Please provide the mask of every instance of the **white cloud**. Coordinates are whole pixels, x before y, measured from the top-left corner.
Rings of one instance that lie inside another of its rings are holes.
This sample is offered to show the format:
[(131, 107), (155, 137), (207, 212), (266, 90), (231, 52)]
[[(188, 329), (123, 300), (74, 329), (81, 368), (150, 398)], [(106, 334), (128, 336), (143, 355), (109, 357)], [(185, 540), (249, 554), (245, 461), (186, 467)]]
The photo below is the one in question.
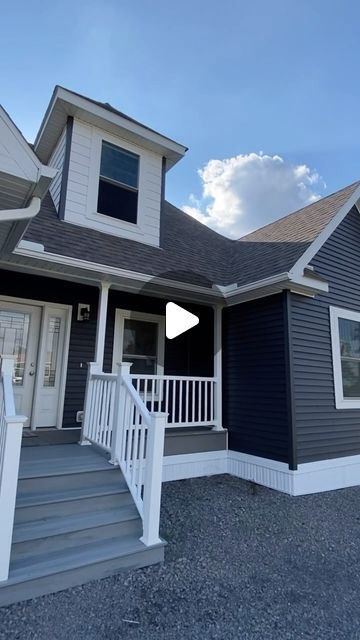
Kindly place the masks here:
[(198, 173), (202, 182), (202, 195), (199, 199), (192, 193), (189, 198), (189, 203), (181, 208), (187, 213), (218, 232), (233, 238), (237, 238), (282, 216), (317, 200), (320, 196), (318, 190), (326, 186), (319, 174), (305, 165), (292, 165), (278, 155), (270, 156), (260, 152), (240, 155), (222, 160), (210, 160)]

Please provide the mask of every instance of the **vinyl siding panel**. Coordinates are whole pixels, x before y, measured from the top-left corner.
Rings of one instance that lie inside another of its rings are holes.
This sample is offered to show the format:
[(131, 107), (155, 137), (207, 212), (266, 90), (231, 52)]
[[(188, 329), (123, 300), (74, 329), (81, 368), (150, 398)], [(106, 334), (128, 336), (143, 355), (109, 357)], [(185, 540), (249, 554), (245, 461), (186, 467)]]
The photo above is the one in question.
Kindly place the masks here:
[(289, 462), (289, 429), (286, 357), (284, 296), (281, 294), (228, 308), (224, 312), (223, 410), (223, 425), (229, 429), (229, 449), (285, 462)]
[(60, 195), (61, 190), (62, 174), (64, 162), (65, 155), (66, 141), (66, 129), (65, 127), (49, 161), (49, 165), (57, 169), (58, 169), (58, 173), (52, 181), (49, 190), (56, 208), (57, 212), (59, 211)]
[(329, 306), (335, 306), (360, 312), (360, 216), (357, 210), (353, 208), (315, 257), (311, 263), (319, 274), (325, 277), (329, 283), (329, 293), (322, 294), (313, 299), (292, 295), (291, 300), (291, 317), (294, 393), (294, 409), (296, 428), (296, 442), (298, 463), (358, 454), (360, 453), (360, 410), (336, 409), (335, 404), (330, 327)]
[[(162, 182), (162, 157), (148, 150), (132, 145), (119, 138), (109, 137), (106, 133), (79, 120), (74, 118), (70, 157), (65, 213), (64, 219), (75, 224), (93, 228), (108, 234), (119, 236), (153, 245), (159, 246), (160, 230), (160, 209)], [(138, 200), (138, 224), (134, 225), (96, 213), (101, 145), (102, 138), (109, 139), (113, 143), (137, 153), (140, 157), (139, 193)]]

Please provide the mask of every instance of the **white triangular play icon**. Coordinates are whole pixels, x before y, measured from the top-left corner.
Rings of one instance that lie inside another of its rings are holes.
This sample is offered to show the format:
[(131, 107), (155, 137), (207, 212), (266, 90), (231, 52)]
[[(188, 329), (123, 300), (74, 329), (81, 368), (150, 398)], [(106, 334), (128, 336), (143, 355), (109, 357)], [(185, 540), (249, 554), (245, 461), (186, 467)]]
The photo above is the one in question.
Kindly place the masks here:
[(189, 312), (175, 303), (170, 302), (166, 304), (166, 338), (172, 339), (187, 331), (199, 323), (199, 318), (195, 315)]

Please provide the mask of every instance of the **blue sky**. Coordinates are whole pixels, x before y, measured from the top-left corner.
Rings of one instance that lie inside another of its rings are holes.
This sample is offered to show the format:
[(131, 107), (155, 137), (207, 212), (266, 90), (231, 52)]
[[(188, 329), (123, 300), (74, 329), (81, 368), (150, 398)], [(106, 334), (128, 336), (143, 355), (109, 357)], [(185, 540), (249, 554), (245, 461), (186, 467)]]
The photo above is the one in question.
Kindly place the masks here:
[[(222, 210), (226, 208), (223, 231), (231, 235), (241, 234), (323, 194), (329, 193), (360, 177), (360, 91), (358, 79), (360, 4), (356, 1), (263, 0), (213, 1), (129, 0), (26, 2), (14, 1), (3, 6), (0, 51), (1, 102), (28, 139), (33, 140), (53, 88), (56, 83), (106, 102), (190, 147), (188, 154), (168, 175), (167, 198), (179, 206), (187, 205), (189, 212), (221, 231)], [(307, 169), (299, 177), (299, 166)]]

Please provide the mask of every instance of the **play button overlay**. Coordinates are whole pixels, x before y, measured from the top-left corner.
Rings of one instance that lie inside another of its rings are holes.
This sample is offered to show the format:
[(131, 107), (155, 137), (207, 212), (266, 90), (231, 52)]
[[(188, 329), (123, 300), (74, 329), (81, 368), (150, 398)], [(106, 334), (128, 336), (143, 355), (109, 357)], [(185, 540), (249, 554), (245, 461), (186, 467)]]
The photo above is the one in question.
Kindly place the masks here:
[(175, 303), (170, 302), (166, 304), (166, 336), (168, 339), (172, 339), (191, 329), (199, 323), (199, 318)]

